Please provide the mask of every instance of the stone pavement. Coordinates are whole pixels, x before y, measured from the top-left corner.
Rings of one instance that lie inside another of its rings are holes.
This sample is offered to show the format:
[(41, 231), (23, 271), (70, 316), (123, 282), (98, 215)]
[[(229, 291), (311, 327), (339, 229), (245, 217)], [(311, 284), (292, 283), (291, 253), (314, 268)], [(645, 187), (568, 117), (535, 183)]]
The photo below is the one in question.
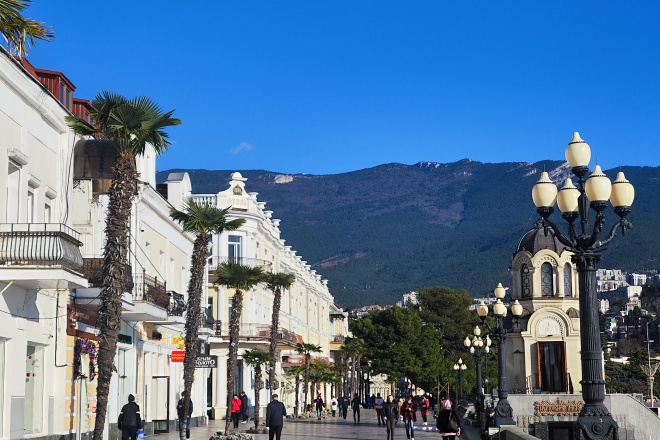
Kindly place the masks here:
[[(356, 425), (350, 418), (328, 417), (321, 421), (314, 419), (286, 419), (282, 435), (282, 440), (298, 439), (335, 440), (339, 439), (386, 440), (386, 431), (384, 426), (378, 426), (374, 410), (361, 410), (361, 423)], [(225, 426), (225, 420), (211, 420), (208, 425), (191, 429), (191, 440), (207, 440), (217, 431), (223, 431)], [(416, 423), (415, 440), (441, 439), (436, 430), (422, 430), (422, 428), (434, 428), (435, 420), (429, 416), (429, 427), (421, 426), (421, 418), (418, 414), (418, 423)], [(456, 440), (480, 440), (477, 429), (462, 423), (462, 435)], [(155, 440), (176, 440), (180, 437), (178, 431), (150, 436)], [(395, 434), (395, 440), (406, 440), (405, 428), (402, 421), (396, 425)], [(250, 421), (246, 424), (240, 424), (238, 431), (242, 431), (254, 426), (254, 422)], [(252, 434), (255, 440), (268, 440), (268, 434)]]

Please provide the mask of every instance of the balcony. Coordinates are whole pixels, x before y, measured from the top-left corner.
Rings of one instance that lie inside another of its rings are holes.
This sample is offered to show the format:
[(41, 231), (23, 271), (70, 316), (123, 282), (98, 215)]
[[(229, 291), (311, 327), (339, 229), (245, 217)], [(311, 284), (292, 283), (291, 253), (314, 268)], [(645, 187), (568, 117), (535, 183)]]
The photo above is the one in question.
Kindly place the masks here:
[(136, 274), (133, 277), (135, 284), (133, 291), (133, 299), (134, 307), (132, 311), (123, 312), (124, 318), (129, 321), (161, 322), (166, 322), (168, 317), (168, 310), (170, 306), (170, 296), (167, 292), (165, 283), (152, 276), (148, 275), (144, 272)]
[[(88, 281), (88, 288), (77, 288), (74, 301), (77, 306), (89, 309), (96, 309), (100, 304), (100, 298), (102, 286), (102, 280), (103, 258), (99, 257), (85, 257), (81, 271)], [(122, 296), (122, 312), (131, 312), (134, 308), (132, 292), (134, 285), (131, 265), (126, 265), (124, 271), (124, 288)]]
[[(102, 287), (102, 272), (104, 259), (99, 257), (89, 258), (85, 257), (83, 261), (83, 265), (81, 270), (83, 274), (87, 278), (89, 287)], [(132, 292), (134, 284), (132, 273), (132, 267), (126, 264), (124, 274), (124, 292)]]
[[(271, 325), (267, 324), (253, 323), (241, 323), (239, 329), (239, 340), (244, 341), (249, 341), (269, 343), (271, 332)], [(279, 348), (291, 348), (302, 340), (295, 332), (281, 328), (278, 331), (277, 340)], [(229, 337), (229, 323), (220, 321), (214, 321), (214, 326), (215, 332), (213, 336), (228, 341)]]
[(15, 285), (28, 289), (49, 288), (47, 289), (87, 287), (87, 281), (79, 272), (83, 265), (83, 260), (80, 250), (81, 243), (77, 232), (63, 224), (53, 223), (41, 224), (33, 223), (13, 224), (0, 224), (0, 281), (11, 282)]

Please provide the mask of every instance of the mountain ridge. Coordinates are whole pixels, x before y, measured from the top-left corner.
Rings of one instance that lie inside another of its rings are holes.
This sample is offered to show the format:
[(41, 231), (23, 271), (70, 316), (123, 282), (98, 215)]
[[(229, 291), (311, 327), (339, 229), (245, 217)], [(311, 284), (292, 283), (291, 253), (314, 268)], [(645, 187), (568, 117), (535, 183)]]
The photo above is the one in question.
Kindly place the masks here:
[[(532, 227), (538, 217), (531, 199), (531, 190), (541, 171), (546, 169), (559, 186), (571, 175), (569, 165), (559, 161), (487, 163), (464, 159), (453, 163), (421, 162), (411, 165), (391, 163), (345, 173), (321, 175), (280, 173), (264, 170), (197, 170), (175, 169), (159, 172), (156, 179), (159, 183), (165, 181), (169, 172), (189, 172), (194, 194), (216, 193), (227, 188), (227, 179), (232, 172), (238, 171), (247, 178), (246, 191), (255, 192), (281, 222), (282, 237), (315, 269), (328, 279), (331, 292), (339, 303), (346, 306), (392, 303), (400, 298), (401, 294), (424, 286), (441, 285), (456, 288), (465, 288), (474, 296), (490, 290), (500, 282), (509, 283), (508, 268), (511, 256), (521, 236)], [(660, 167), (623, 167), (627, 178), (635, 185), (637, 197), (630, 217), (636, 227), (623, 238), (612, 241), (600, 267), (620, 267), (624, 269), (660, 269), (660, 239), (655, 232), (655, 225), (660, 224)], [(612, 225), (615, 220), (610, 208), (606, 223)], [(613, 181), (618, 169), (604, 171)]]

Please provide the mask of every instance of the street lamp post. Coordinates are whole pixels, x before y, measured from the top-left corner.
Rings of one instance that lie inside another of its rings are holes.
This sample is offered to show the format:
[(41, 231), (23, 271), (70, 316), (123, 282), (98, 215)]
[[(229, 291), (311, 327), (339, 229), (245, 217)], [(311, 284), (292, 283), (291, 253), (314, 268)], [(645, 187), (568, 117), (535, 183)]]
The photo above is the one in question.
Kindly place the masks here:
[(454, 364), (453, 368), (457, 373), (457, 391), (456, 389), (457, 394), (456, 403), (455, 407), (457, 407), (462, 399), (463, 388), (462, 383), (463, 374), (468, 367), (463, 363), (462, 358), (459, 358), (458, 363)]
[(483, 356), (489, 352), (491, 343), (492, 343), (488, 335), (485, 340), (481, 336), (481, 329), (477, 326), (474, 327), (472, 340), (468, 335), (464, 341), (464, 345), (475, 358), (476, 359), (477, 375), (477, 418), (480, 429), (483, 429), (484, 425), (483, 415), (484, 397), (482, 381), (482, 370), (481, 368)]
[[(579, 415), (574, 429), (576, 439), (613, 440), (618, 438), (618, 425), (604, 404), (605, 386), (602, 370), (602, 353), (600, 347), (596, 271), (604, 247), (615, 237), (619, 228), (623, 236), (633, 225), (626, 219), (634, 199), (634, 188), (626, 179), (623, 172), (619, 172), (616, 181), (612, 183), (597, 164), (589, 178), (585, 180), (591, 155), (590, 146), (576, 133), (566, 149), (566, 158), (578, 180), (577, 188), (569, 177), (559, 192), (545, 171), (531, 192), (534, 203), (546, 229), (552, 229), (556, 238), (572, 252), (572, 261), (577, 266), (579, 285), (580, 327), (581, 334), (582, 394), (585, 404)], [(599, 239), (605, 222), (603, 211), (607, 208), (608, 199), (614, 207), (614, 211), (620, 218), (606, 237)], [(549, 219), (554, 210), (556, 202), (568, 226), (568, 234), (563, 234), (558, 226)], [(591, 229), (588, 208), (594, 209), (596, 215)], [(579, 218), (579, 226), (573, 223)]]
[[(512, 417), (512, 409), (508, 401), (508, 392), (507, 387), (504, 354), (504, 347), (508, 331), (504, 326), (504, 319), (507, 313), (507, 307), (501, 302), (505, 295), (505, 290), (500, 282), (494, 292), (496, 302), (491, 309), (496, 322), (495, 328), (491, 328), (486, 321), (489, 312), (489, 308), (482, 302), (477, 308), (477, 312), (482, 321), (488, 326), (490, 332), (494, 337), (498, 345), (498, 402), (496, 408), (496, 415), (501, 425), (515, 425), (514, 421)], [(516, 319), (523, 315), (523, 308), (517, 299), (511, 307), (512, 314)]]

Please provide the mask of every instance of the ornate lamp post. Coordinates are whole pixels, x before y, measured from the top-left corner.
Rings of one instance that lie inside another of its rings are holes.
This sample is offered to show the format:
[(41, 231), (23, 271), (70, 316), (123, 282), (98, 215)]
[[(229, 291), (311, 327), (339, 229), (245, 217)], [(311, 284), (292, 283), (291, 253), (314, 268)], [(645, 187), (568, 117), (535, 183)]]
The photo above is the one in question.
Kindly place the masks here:
[[(572, 261), (577, 267), (579, 284), (580, 328), (581, 334), (582, 394), (585, 404), (576, 422), (575, 439), (613, 440), (618, 439), (618, 427), (604, 403), (605, 387), (602, 370), (602, 354), (600, 345), (598, 312), (596, 272), (603, 248), (615, 237), (618, 229), (624, 234), (633, 225), (626, 219), (634, 199), (634, 188), (626, 179), (623, 172), (619, 172), (616, 181), (611, 183), (597, 164), (589, 178), (585, 180), (591, 155), (590, 146), (576, 133), (566, 149), (566, 158), (578, 180), (577, 188), (569, 177), (559, 192), (545, 171), (531, 192), (538, 213), (543, 217), (544, 226), (553, 230), (557, 239), (573, 252)], [(608, 199), (614, 207), (614, 211), (620, 218), (605, 238), (599, 240), (605, 221), (604, 210), (608, 207)], [(554, 210), (556, 202), (568, 226), (568, 234), (563, 234), (558, 226), (549, 219)], [(596, 213), (592, 228), (590, 227), (589, 207)], [(579, 218), (579, 230), (574, 223)]]
[(461, 357), (459, 358), (458, 363), (454, 364), (453, 368), (457, 373), (457, 399), (455, 407), (457, 407), (462, 399), (462, 381), (463, 375), (467, 367), (463, 362)]
[(481, 366), (483, 356), (490, 351), (490, 346), (492, 342), (488, 335), (485, 340), (481, 336), (481, 330), (477, 325), (473, 331), (473, 336), (472, 340), (468, 335), (464, 341), (464, 345), (475, 358), (476, 359), (477, 373), (477, 418), (480, 428), (483, 429), (484, 425), (483, 415), (484, 397), (482, 381), (482, 370)]
[[(498, 402), (496, 408), (496, 415), (501, 425), (514, 425), (511, 407), (507, 399), (508, 395), (506, 380), (506, 376), (504, 354), (504, 346), (508, 330), (504, 326), (504, 319), (507, 313), (507, 307), (501, 302), (505, 295), (505, 290), (500, 282), (494, 292), (496, 302), (492, 308), (492, 313), (496, 321), (496, 327), (492, 329), (485, 320), (489, 313), (489, 308), (482, 302), (477, 308), (477, 312), (482, 321), (488, 326), (490, 332), (494, 337), (498, 345)], [(523, 310), (517, 299), (511, 307), (512, 314), (515, 318), (519, 318), (522, 314)]]

